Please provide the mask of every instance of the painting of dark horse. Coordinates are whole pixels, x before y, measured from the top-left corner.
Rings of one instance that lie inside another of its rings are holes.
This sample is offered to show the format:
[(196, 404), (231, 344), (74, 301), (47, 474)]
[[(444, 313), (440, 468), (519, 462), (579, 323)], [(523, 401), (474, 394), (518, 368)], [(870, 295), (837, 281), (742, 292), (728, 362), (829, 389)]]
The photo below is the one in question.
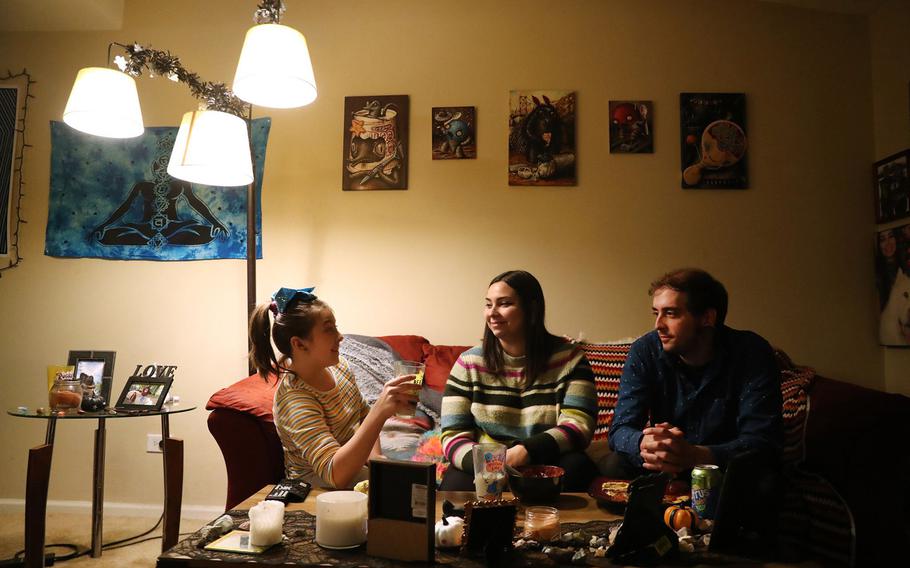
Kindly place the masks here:
[(575, 135), (576, 95), (574, 91), (554, 91), (536, 90), (532, 91), (511, 91), (510, 99), (509, 150), (509, 185), (556, 186), (576, 186), (576, 158)]

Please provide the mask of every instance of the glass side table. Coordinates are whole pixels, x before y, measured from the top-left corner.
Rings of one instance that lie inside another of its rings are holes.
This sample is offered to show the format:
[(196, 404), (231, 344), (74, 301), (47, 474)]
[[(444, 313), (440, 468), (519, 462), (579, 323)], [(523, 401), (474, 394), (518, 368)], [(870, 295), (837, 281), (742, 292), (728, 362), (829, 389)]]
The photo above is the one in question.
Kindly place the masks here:
[[(111, 409), (81, 413), (71, 410), (62, 415), (48, 411), (40, 415), (32, 408), (9, 409), (6, 413), (13, 417), (43, 420), (47, 422), (44, 445), (30, 450), (29, 465), (29, 478), (33, 477), (33, 461), (39, 469), (34, 476), (48, 478), (57, 421), (78, 420), (97, 420), (97, 428), (95, 432), (92, 507), (91, 557), (102, 556), (102, 541), (106, 421), (161, 416), (162, 451), (164, 470), (164, 513), (162, 551), (172, 547), (178, 539), (183, 479), (183, 441), (170, 437), (169, 416), (194, 410), (197, 406), (176, 403), (162, 406), (159, 411), (115, 411)], [(26, 494), (26, 563), (31, 557), (44, 560), (44, 532), (47, 492), (47, 482), (44, 483), (43, 491), (32, 491), (33, 479), (28, 479)], [(39, 511), (40, 535), (29, 535), (29, 511), (34, 515)], [(40, 455), (40, 460), (32, 458)]]

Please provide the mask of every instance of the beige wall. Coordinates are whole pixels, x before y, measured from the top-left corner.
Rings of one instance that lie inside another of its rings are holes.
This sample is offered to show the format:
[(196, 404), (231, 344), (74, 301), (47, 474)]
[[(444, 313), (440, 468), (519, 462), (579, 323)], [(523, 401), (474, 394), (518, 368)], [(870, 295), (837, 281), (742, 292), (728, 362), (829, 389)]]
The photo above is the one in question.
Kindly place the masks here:
[[(873, 95), (875, 156), (877, 160), (910, 147), (910, 36), (907, 32), (910, 27), (910, 3), (890, 0), (870, 17), (870, 27)], [(887, 390), (910, 395), (910, 348), (884, 348), (883, 353), (885, 386)], [(905, 219), (876, 227), (882, 229), (906, 224), (908, 220)]]
[[(672, 266), (701, 265), (716, 274), (733, 293), (729, 324), (755, 330), (823, 374), (876, 388), (885, 387), (877, 330), (870, 249), (870, 164), (873, 159), (870, 42), (866, 18), (792, 9), (776, 4), (706, 0), (633, 2), (603, 1), (326, 2), (290, 2), (285, 22), (302, 30), (308, 37), (320, 91), (319, 100), (305, 109), (262, 112), (272, 117), (263, 200), (265, 258), (258, 263), (260, 300), (281, 285), (317, 284), (319, 294), (334, 306), (343, 331), (368, 334), (418, 333), (438, 343), (470, 344), (480, 335), (482, 300), (488, 278), (505, 269), (524, 266), (540, 278), (548, 296), (550, 330), (602, 340), (641, 334), (651, 325), (646, 288), (651, 279)], [(139, 361), (178, 364), (175, 392), (201, 406), (216, 389), (244, 375), (245, 266), (240, 260), (167, 263), (58, 259), (43, 256), (50, 157), (48, 120), (59, 120), (73, 77), (81, 66), (102, 64), (108, 41), (141, 41), (173, 52), (205, 79), (230, 81), (255, 1), (127, 1), (122, 31), (82, 33), (6, 33), (0, 36), (0, 68), (28, 68), (38, 82), (28, 126), (33, 148), (28, 154), (22, 265), (0, 279), (2, 407), (43, 402), (45, 365), (62, 361), (68, 349), (117, 350), (116, 391)], [(579, 184), (571, 188), (509, 188), (506, 183), (508, 94), (514, 88), (576, 89), (578, 96)], [(747, 92), (751, 189), (744, 191), (687, 191), (679, 189), (678, 96), (681, 91)], [(410, 190), (360, 193), (340, 191), (344, 95), (410, 94), (411, 124)], [(160, 460), (143, 452), (146, 433), (157, 431), (154, 418), (108, 423), (108, 501), (153, 503), (160, 498)], [(206, 429), (204, 409), (173, 418), (171, 431), (187, 441), (185, 504), (223, 504), (225, 478), (221, 455)], [(656, 154), (611, 156), (606, 149), (608, 99), (650, 98), (655, 104)], [(50, 495), (55, 499), (89, 500), (91, 424), (67, 423), (59, 427)], [(430, 106), (476, 105), (479, 125), (476, 161), (430, 160)], [(43, 423), (3, 417), (2, 498), (22, 498), (26, 449), (43, 439)], [(147, 125), (175, 124), (195, 104), (183, 87), (146, 77), (138, 82)]]

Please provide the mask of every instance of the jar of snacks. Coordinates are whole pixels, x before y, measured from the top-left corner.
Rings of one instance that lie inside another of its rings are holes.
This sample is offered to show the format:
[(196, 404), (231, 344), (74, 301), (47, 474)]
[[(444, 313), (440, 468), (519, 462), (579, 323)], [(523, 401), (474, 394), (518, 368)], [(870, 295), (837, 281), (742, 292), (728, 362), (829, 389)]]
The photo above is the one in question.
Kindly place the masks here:
[(49, 404), (52, 411), (65, 411), (71, 409), (78, 409), (81, 405), (83, 394), (82, 386), (80, 380), (59, 380), (54, 382), (53, 386), (49, 392)]
[(548, 542), (557, 536), (560, 530), (559, 512), (556, 508), (543, 506), (533, 506), (526, 509), (524, 529), (525, 538), (542, 542)]

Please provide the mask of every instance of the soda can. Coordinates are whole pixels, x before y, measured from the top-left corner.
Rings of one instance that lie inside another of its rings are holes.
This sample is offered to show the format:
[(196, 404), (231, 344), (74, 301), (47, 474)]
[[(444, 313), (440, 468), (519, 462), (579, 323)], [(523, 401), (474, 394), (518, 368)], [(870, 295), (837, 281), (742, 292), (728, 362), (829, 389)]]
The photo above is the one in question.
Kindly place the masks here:
[(722, 473), (717, 465), (697, 465), (692, 469), (691, 484), (691, 493), (692, 507), (701, 519), (714, 519), (717, 503), (719, 497), (722, 480)]

